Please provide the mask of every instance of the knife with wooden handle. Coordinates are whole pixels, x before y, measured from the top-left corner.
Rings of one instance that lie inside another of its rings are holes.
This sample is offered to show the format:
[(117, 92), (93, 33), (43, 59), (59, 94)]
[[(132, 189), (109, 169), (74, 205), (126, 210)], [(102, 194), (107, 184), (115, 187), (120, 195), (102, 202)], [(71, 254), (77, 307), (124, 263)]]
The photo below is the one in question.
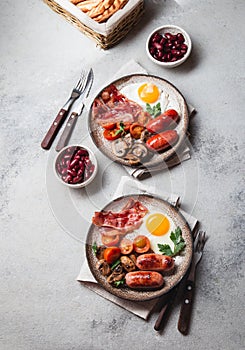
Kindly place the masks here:
[(58, 142), (56, 147), (56, 151), (59, 151), (68, 144), (69, 141), (76, 124), (78, 118), (82, 113), (84, 106), (84, 102), (85, 98), (89, 95), (90, 90), (93, 83), (93, 79), (94, 77), (93, 72), (91, 69), (88, 75), (84, 90), (81, 94), (81, 95), (77, 101), (77, 105), (74, 108), (67, 122)]

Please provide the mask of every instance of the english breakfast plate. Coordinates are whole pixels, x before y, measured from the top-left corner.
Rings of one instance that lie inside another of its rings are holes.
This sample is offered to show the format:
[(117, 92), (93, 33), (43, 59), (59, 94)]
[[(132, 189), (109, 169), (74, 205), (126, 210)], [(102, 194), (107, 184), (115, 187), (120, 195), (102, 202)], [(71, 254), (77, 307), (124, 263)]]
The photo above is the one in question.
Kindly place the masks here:
[[(186, 221), (176, 208), (162, 199), (145, 194), (139, 194), (120, 197), (110, 202), (99, 212), (95, 212), (86, 239), (86, 256), (90, 270), (98, 283), (106, 290), (115, 296), (134, 301), (143, 301), (152, 299), (167, 293), (180, 282), (187, 271), (191, 262), (193, 250), (193, 243), (191, 231)], [(148, 260), (148, 266), (139, 264), (145, 264), (144, 257), (156, 257), (164, 262), (160, 269), (150, 265)], [(132, 276), (136, 278), (136, 284), (132, 283)], [(167, 261), (169, 269), (165, 267)], [(143, 280), (140, 279), (143, 274)]]
[(126, 166), (137, 167), (143, 166), (147, 168), (153, 167), (167, 160), (177, 154), (186, 137), (189, 121), (188, 110), (186, 102), (183, 96), (175, 86), (166, 80), (155, 76), (143, 74), (136, 74), (122, 77), (102, 88), (92, 103), (89, 114), (89, 130), (93, 141), (99, 150), (112, 160)]

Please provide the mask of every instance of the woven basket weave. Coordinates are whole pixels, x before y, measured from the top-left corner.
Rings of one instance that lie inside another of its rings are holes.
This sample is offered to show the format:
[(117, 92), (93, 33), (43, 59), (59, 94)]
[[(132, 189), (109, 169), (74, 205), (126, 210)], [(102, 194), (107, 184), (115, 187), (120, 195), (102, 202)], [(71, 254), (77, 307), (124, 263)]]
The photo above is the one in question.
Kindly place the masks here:
[(144, 0), (141, 0), (135, 8), (129, 13), (125, 17), (124, 15), (119, 23), (112, 31), (105, 35), (99, 33), (95, 31), (91, 28), (83, 23), (77, 18), (53, 0), (43, 0), (49, 7), (57, 13), (64, 17), (64, 18), (75, 26), (83, 33), (94, 40), (102, 49), (107, 49), (113, 46), (121, 40), (131, 29), (138, 21), (143, 13), (144, 9)]

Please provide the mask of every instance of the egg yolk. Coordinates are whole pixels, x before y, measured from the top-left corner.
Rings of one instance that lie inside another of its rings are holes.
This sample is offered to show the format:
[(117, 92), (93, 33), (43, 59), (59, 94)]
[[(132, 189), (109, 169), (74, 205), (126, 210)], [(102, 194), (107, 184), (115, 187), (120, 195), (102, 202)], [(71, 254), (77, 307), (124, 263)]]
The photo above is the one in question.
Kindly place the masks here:
[(160, 93), (159, 90), (156, 85), (155, 85), (151, 83), (145, 83), (138, 88), (138, 94), (141, 100), (147, 103), (153, 103), (157, 101), (159, 97)]
[(169, 231), (170, 225), (170, 223), (168, 219), (162, 214), (158, 213), (154, 213), (149, 216), (146, 221), (146, 227), (149, 232), (153, 235), (157, 236), (161, 236), (165, 234)]

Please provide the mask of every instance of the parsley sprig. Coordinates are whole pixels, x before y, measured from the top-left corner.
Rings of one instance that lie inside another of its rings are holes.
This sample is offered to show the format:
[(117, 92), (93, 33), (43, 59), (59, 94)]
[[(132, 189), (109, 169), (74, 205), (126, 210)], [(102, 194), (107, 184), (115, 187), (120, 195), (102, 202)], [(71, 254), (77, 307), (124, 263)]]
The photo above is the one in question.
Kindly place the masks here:
[(125, 279), (121, 279), (123, 280), (115, 281), (114, 284), (117, 288), (118, 287), (121, 285), (123, 285), (125, 283)]
[(172, 251), (172, 250), (168, 244), (158, 244), (158, 247), (160, 251), (162, 254), (170, 256), (174, 256), (178, 254), (181, 250), (183, 250), (186, 245), (185, 242), (184, 238), (182, 236), (182, 232), (180, 228), (178, 226), (174, 232), (172, 231), (170, 235), (170, 238), (174, 244), (174, 251)]
[(98, 247), (95, 241), (92, 246), (92, 249), (95, 255), (96, 255), (96, 254), (98, 250)]
[(115, 135), (117, 135), (124, 132), (125, 126), (123, 122), (121, 121), (119, 125), (119, 129), (115, 132)]
[(161, 106), (159, 101), (156, 105), (152, 106), (148, 103), (146, 103), (146, 111), (155, 118), (161, 114)]

